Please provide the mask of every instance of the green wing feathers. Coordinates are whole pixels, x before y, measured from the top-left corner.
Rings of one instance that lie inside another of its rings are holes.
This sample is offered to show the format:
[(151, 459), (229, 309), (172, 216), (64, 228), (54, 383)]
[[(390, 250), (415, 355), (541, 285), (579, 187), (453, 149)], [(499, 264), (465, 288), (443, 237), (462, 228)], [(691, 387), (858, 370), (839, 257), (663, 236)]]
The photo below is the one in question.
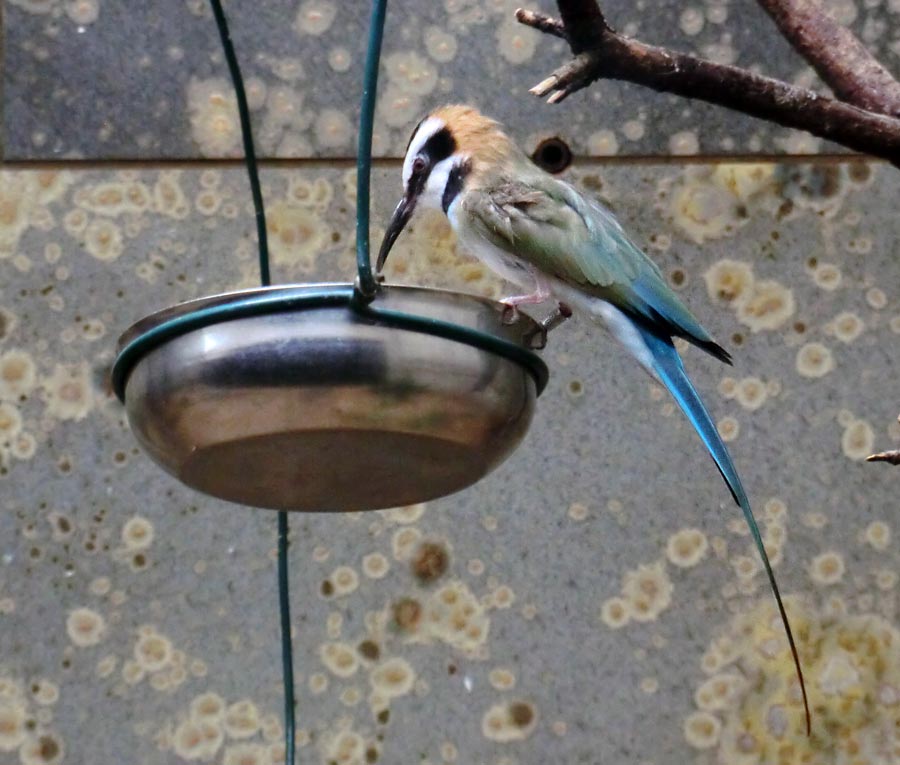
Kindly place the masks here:
[(608, 287), (634, 279), (638, 274), (637, 262), (620, 256), (613, 239), (601, 230), (592, 231), (583, 215), (559, 193), (569, 188), (551, 179), (559, 188), (542, 188), (519, 182), (507, 182), (492, 188), (467, 192), (461, 201), (468, 220), (482, 236), (497, 246), (526, 260), (542, 271), (584, 288)]
[(589, 201), (568, 184), (542, 174), (520, 181), (502, 181), (491, 187), (467, 191), (461, 200), (464, 215), (477, 234), (501, 249), (514, 254), (546, 273), (616, 306), (640, 322), (672, 336), (681, 337), (730, 364), (728, 353), (718, 346), (666, 283), (657, 265), (630, 240), (612, 214), (598, 203)]

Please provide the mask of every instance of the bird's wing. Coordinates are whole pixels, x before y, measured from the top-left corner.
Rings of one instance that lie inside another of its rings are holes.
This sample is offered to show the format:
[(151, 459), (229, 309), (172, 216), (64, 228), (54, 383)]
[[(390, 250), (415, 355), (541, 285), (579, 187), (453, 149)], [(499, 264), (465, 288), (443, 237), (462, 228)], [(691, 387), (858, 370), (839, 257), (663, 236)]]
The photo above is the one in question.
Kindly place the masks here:
[(463, 217), (474, 233), (496, 246), (529, 262), (540, 270), (615, 305), (636, 320), (674, 336), (682, 337), (727, 362), (728, 354), (715, 342), (668, 286), (656, 264), (631, 241), (613, 215), (598, 203), (587, 199), (566, 183), (545, 175), (536, 175), (524, 181), (501, 180), (492, 186), (466, 191), (461, 199)]
[[(543, 188), (524, 182), (502, 182), (495, 186), (466, 192), (461, 201), (466, 217), (477, 233), (495, 245), (528, 261), (541, 270), (575, 285), (586, 287), (609, 287), (632, 280), (638, 276), (640, 263), (634, 258), (629, 258), (616, 243), (615, 230), (620, 228), (608, 212), (610, 225), (593, 225), (594, 221), (566, 199), (562, 183), (557, 188), (542, 183)], [(621, 232), (622, 241), (628, 241)]]

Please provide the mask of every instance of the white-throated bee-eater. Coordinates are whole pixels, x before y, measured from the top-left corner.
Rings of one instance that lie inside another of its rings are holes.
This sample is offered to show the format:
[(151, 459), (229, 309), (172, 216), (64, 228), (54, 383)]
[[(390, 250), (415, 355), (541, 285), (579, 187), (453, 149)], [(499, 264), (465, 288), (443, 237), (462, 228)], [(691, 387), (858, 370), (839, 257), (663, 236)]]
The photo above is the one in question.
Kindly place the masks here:
[(713, 421), (685, 371), (672, 338), (682, 338), (730, 365), (730, 355), (717, 344), (667, 285), (657, 265), (632, 242), (609, 210), (533, 164), (496, 123), (470, 106), (450, 105), (435, 110), (416, 125), (408, 145), (402, 172), (404, 194), (391, 219), (380, 250), (376, 268), (380, 272), (394, 242), (418, 207), (441, 209), (446, 214), (461, 246), (504, 278), (529, 292), (501, 300), (510, 308), (555, 299), (564, 316), (573, 308), (604, 321), (610, 331), (653, 377), (665, 385), (700, 436), (745, 517), (763, 563), (779, 609), (797, 673), (809, 733), (810, 715), (804, 680), (791, 628), (750, 503), (729, 453)]

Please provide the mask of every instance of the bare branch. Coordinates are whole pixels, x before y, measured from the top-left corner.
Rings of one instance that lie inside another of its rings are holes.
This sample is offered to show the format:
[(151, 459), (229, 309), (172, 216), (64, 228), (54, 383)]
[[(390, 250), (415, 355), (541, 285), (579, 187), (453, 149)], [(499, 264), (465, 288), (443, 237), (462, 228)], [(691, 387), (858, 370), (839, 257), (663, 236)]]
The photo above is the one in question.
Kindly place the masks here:
[(576, 55), (597, 46), (602, 41), (603, 33), (611, 31), (603, 14), (595, 0), (558, 0), (557, 4), (563, 26), (566, 31), (572, 52)]
[(891, 450), (867, 456), (866, 461), (869, 462), (886, 462), (893, 465), (900, 465), (900, 450)]
[[(866, 462), (886, 462), (893, 465), (900, 465), (900, 450), (891, 450), (871, 455), (866, 458)], [(898, 416), (898, 422), (900, 422), (900, 416)]]
[(900, 84), (882, 64), (876, 60), (849, 29), (844, 28), (828, 15), (817, 0), (758, 0), (760, 4), (772, 18), (786, 39), (810, 64), (839, 99), (871, 111), (894, 116), (900, 115)]
[(568, 35), (565, 30), (564, 24), (559, 20), (546, 15), (542, 13), (525, 10), (520, 8), (516, 10), (516, 18), (522, 23), (536, 29), (541, 32), (555, 36), (568, 41)]
[[(819, 95), (814, 92), (732, 66), (720, 65), (707, 60), (646, 44), (620, 35), (611, 29), (597, 8), (602, 26), (594, 29), (594, 44), (588, 49), (576, 53), (572, 59), (531, 90), (536, 96), (548, 96), (549, 103), (557, 103), (600, 78), (628, 81), (661, 92), (666, 92), (723, 106), (791, 128), (799, 129), (858, 151), (886, 159), (900, 165), (900, 120)], [(518, 10), (516, 16), (521, 23), (541, 28), (557, 29), (544, 18), (533, 24), (534, 15)], [(560, 0), (560, 5), (596, 6), (595, 0)], [(571, 37), (572, 29), (565, 25), (565, 32)]]

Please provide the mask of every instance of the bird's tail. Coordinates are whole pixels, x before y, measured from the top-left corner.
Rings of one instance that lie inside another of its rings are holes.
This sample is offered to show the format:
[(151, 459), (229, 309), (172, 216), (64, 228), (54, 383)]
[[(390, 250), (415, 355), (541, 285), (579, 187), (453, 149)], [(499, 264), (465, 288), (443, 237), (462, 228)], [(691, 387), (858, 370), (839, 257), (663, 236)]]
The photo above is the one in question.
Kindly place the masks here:
[(712, 419), (687, 375), (671, 339), (655, 335), (649, 328), (637, 326), (652, 358), (652, 366), (658, 377), (672, 395), (699, 435), (716, 464), (735, 501), (741, 508), (762, 561), (785, 629), (801, 688), (806, 716), (808, 735), (811, 728), (811, 719), (806, 690), (798, 654), (790, 625), (767, 553), (747, 496), (729, 453)]

